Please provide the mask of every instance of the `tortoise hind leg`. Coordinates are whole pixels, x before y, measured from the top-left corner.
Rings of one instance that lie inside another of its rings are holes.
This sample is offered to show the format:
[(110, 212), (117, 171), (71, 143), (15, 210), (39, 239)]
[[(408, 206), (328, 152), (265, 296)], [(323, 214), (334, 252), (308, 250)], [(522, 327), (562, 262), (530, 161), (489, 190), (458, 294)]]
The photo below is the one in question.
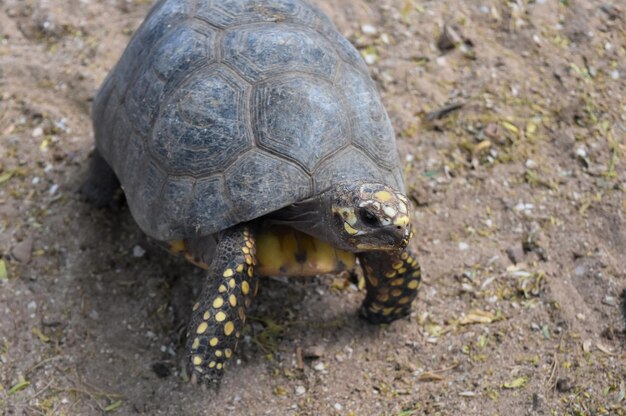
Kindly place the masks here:
[(112, 169), (109, 165), (99, 153), (97, 149), (94, 149), (87, 179), (79, 189), (79, 193), (84, 200), (97, 208), (101, 208), (114, 205), (114, 201), (120, 189), (120, 182)]
[(360, 309), (360, 315), (369, 322), (375, 324), (390, 323), (409, 314), (412, 302), (417, 296), (421, 280), (421, 270), (414, 254), (409, 249), (399, 253), (383, 252), (371, 252), (360, 254), (359, 259), (365, 276), (367, 295)]
[(188, 328), (187, 338), (188, 368), (193, 383), (199, 381), (209, 385), (219, 385), (226, 364), (236, 349), (246, 318), (246, 310), (256, 289), (257, 282), (254, 278), (254, 269), (256, 258), (254, 237), (246, 226), (237, 226), (225, 231), (216, 248), (199, 301), (193, 306), (193, 313)]

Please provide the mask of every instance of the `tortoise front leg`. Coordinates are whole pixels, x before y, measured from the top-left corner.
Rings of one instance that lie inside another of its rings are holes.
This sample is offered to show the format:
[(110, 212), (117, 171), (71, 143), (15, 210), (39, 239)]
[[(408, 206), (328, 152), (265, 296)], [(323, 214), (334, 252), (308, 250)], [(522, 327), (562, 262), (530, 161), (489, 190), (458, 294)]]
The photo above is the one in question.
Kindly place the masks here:
[(238, 226), (225, 231), (217, 246), (199, 301), (193, 306), (193, 313), (188, 328), (187, 339), (188, 367), (192, 382), (200, 381), (210, 385), (219, 385), (226, 364), (236, 349), (246, 318), (246, 310), (249, 306), (257, 284), (254, 274), (254, 267), (256, 263), (256, 257), (254, 237), (247, 226)]
[(365, 276), (367, 295), (360, 309), (360, 315), (369, 322), (375, 324), (390, 323), (409, 314), (412, 302), (417, 296), (421, 280), (421, 270), (414, 253), (407, 249), (402, 252), (370, 252), (359, 254), (359, 260)]

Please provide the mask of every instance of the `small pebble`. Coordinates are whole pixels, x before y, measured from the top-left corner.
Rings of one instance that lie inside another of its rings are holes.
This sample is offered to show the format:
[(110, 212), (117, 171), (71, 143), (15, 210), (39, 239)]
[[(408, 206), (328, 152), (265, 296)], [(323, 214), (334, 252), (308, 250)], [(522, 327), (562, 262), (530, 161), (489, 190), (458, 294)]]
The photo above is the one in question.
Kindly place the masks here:
[(37, 303), (34, 301), (32, 301), (27, 304), (27, 309), (30, 310), (35, 310), (37, 307)]
[(43, 134), (43, 129), (40, 127), (36, 127), (32, 132), (32, 137), (35, 138), (41, 137)]
[(343, 407), (340, 403), (335, 403), (334, 406), (335, 409), (339, 411), (340, 411), (344, 408)]
[(99, 316), (98, 312), (95, 310), (93, 310), (89, 313), (89, 317), (94, 320), (98, 320)]
[(31, 258), (32, 249), (33, 245), (33, 240), (32, 236), (30, 236), (18, 243), (12, 248), (11, 253), (14, 258), (20, 262), (24, 263), (28, 263)]
[(507, 255), (511, 261), (512, 263), (517, 264), (521, 263), (524, 259), (524, 255), (525, 255), (523, 247), (521, 243), (519, 243), (514, 245), (507, 248), (506, 251)]
[(607, 295), (603, 298), (602, 302), (603, 304), (614, 307), (617, 306), (617, 299), (613, 296)]
[(321, 345), (315, 345), (313, 346), (305, 347), (302, 352), (303, 357), (307, 359), (317, 359), (323, 357), (325, 352), (325, 348)]
[(304, 395), (306, 392), (306, 388), (303, 386), (297, 386), (295, 390), (296, 395), (299, 396)]
[(462, 251), (468, 250), (470, 246), (466, 243), (464, 242), (460, 242), (458, 245), (459, 250)]
[(325, 369), (325, 364), (323, 362), (319, 362), (312, 368), (317, 371), (324, 371)]
[(369, 24), (366, 24), (361, 26), (361, 30), (364, 34), (371, 35), (375, 34), (377, 33), (377, 29), (373, 26)]
[(146, 252), (146, 250), (142, 247), (139, 245), (135, 245), (133, 248), (133, 256), (139, 258), (144, 256)]
[(618, 70), (615, 70), (611, 71), (610, 75), (613, 80), (618, 80), (620, 77), (620, 72)]

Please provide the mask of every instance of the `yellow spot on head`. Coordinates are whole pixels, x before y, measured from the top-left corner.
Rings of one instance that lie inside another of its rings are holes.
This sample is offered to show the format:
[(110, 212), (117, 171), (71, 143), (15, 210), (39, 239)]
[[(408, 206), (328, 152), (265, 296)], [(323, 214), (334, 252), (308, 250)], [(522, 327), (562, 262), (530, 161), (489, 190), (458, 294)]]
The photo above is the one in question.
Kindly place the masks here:
[(384, 206), (383, 211), (388, 217), (392, 218), (396, 216), (397, 215), (397, 211), (395, 208), (388, 206)]
[(210, 367), (208, 368), (214, 368), (216, 366), (216, 362), (215, 361), (211, 361), (208, 366)]
[(215, 320), (219, 322), (221, 322), (225, 320), (226, 318), (226, 314), (224, 312), (220, 311), (215, 316)]
[(390, 283), (391, 286), (399, 286), (403, 284), (405, 279), (399, 278), (397, 279), (396, 279), (391, 282)]
[(408, 288), (411, 289), (417, 289), (419, 285), (419, 282), (416, 280), (411, 280), (407, 285)]
[(344, 228), (347, 233), (351, 235), (355, 235), (359, 232), (351, 226), (346, 222), (344, 222)]
[(241, 289), (243, 294), (246, 295), (249, 293), (249, 285), (247, 281), (243, 281), (245, 282), (242, 282)]
[(221, 350), (217, 350), (216, 349), (215, 354), (217, 357), (221, 357), (223, 353), (222, 352)]
[(419, 277), (421, 276), (421, 272), (422, 271), (418, 270), (412, 273), (412, 277)]
[(223, 364), (221, 363), (217, 363), (216, 368), (219, 370), (221, 370), (223, 366)]
[(395, 297), (398, 297), (402, 295), (402, 290), (398, 289), (393, 289), (395, 290), (391, 291), (391, 295)]
[(226, 358), (230, 358), (232, 355), (232, 350), (227, 348), (228, 349), (225, 349), (224, 353), (226, 357)]
[(397, 270), (403, 267), (404, 263), (403, 261), (398, 261), (394, 263), (393, 262), (392, 268), (396, 270)]
[(193, 342), (191, 348), (193, 349), (197, 349), (199, 347), (200, 343), (200, 339), (197, 337), (196, 337)]
[(212, 337), (214, 338), (211, 338), (209, 342), (210, 346), (214, 347), (215, 346), (217, 345), (219, 341), (217, 337)]
[(224, 325), (224, 331), (225, 335), (230, 336), (234, 330), (234, 324), (231, 320)]
[(243, 272), (244, 268), (244, 265), (243, 264), (239, 264), (236, 268), (236, 271), (239, 273)]
[(192, 361), (194, 365), (198, 365), (202, 364), (202, 357), (198, 355), (194, 356)]
[(408, 262), (407, 258), (408, 260), (408, 254), (406, 251), (401, 254), (401, 259), (403, 260), (407, 260)]
[(235, 295), (231, 294), (229, 297), (229, 303), (232, 307), (236, 307), (237, 303), (237, 299)]
[(227, 287), (224, 285), (220, 285), (218, 289), (219, 294), (220, 293), (223, 293), (227, 291)]
[(217, 296), (214, 300), (212, 306), (217, 309), (222, 307), (224, 303), (224, 299), (220, 296)]
[(250, 249), (246, 246), (245, 246), (241, 248), (242, 252), (245, 254), (250, 254)]
[(408, 225), (410, 221), (409, 217), (407, 215), (403, 215), (398, 217), (393, 221), (393, 225), (400, 226), (404, 227)]
[(200, 303), (195, 303), (193, 306), (192, 310), (195, 311), (200, 307)]
[(229, 268), (225, 270), (223, 274), (223, 277), (230, 277), (234, 275), (234, 271), (231, 269)]
[(251, 278), (252, 278), (254, 274), (254, 270), (253, 266), (249, 266), (247, 272), (248, 276)]
[(236, 287), (236, 283), (235, 279), (230, 279), (228, 283), (228, 284), (231, 289)]
[(206, 311), (203, 315), (203, 319), (205, 320), (209, 320), (211, 315), (210, 311)]
[(393, 197), (393, 196), (390, 192), (384, 191), (379, 191), (375, 193), (374, 196), (377, 200), (384, 203), (390, 201)]
[(207, 330), (208, 326), (209, 325), (205, 322), (202, 322), (202, 323), (198, 325), (196, 332), (198, 334), (202, 334)]
[(392, 272), (387, 272), (385, 275), (385, 277), (390, 278), (394, 278), (397, 274), (397, 272), (395, 271), (390, 271)]

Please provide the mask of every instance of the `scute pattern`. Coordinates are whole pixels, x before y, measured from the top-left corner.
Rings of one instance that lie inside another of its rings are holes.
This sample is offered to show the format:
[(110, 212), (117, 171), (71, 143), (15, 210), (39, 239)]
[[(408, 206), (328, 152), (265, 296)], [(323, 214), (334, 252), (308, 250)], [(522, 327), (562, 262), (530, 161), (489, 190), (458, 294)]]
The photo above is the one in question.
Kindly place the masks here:
[(246, 85), (239, 83), (224, 69), (210, 66), (199, 71), (174, 93), (156, 124), (150, 145), (152, 151), (170, 173), (199, 177), (217, 172), (229, 164), (231, 160), (251, 145), (252, 139), (246, 125), (245, 90)]
[(320, 26), (321, 20), (315, 8), (303, 1), (283, 0), (275, 0), (266, 2), (262, 4), (254, 0), (199, 0), (195, 17), (217, 27), (222, 28), (266, 22), (281, 23), (294, 23), (310, 27)]
[(389, 171), (399, 164), (393, 129), (372, 82), (365, 74), (347, 65), (343, 66), (339, 84), (342, 85), (353, 126), (354, 144), (362, 149), (371, 159), (376, 161)]
[(152, 55), (152, 61), (153, 69), (161, 79), (176, 81), (184, 79), (185, 75), (199, 66), (204, 64), (208, 64), (215, 61), (215, 41), (217, 33), (213, 29), (197, 24), (189, 24), (191, 25), (177, 27), (169, 33), (159, 42)]
[(335, 183), (339, 181), (358, 180), (367, 180), (384, 183), (397, 187), (393, 178), (386, 178), (377, 165), (360, 151), (352, 148), (348, 148), (322, 163), (317, 170), (315, 177), (315, 194), (329, 189)]
[(283, 25), (278, 31), (274, 24), (239, 28), (225, 32), (220, 46), (222, 59), (238, 70), (240, 75), (252, 82), (278, 74), (297, 71), (315, 74), (330, 80), (334, 77), (334, 73), (338, 60), (331, 45), (318, 33), (306, 28)]
[[(181, 238), (194, 234), (193, 224), (188, 220), (189, 216), (189, 202), (194, 195), (194, 187), (197, 181), (193, 178), (184, 176), (169, 176), (158, 199), (159, 209), (154, 209), (157, 233), (164, 235), (176, 236), (176, 238)], [(172, 222), (169, 217), (181, 218), (181, 221), (176, 222)], [(210, 201), (211, 195), (205, 197)]]
[(248, 218), (253, 218), (276, 210), (284, 206), (284, 200), (301, 200), (312, 194), (312, 188), (310, 178), (296, 166), (265, 154), (259, 150), (254, 150), (247, 153), (229, 168), (225, 174), (227, 191), (232, 201), (237, 201), (234, 209), (238, 215), (238, 219), (242, 221)]
[(253, 102), (253, 128), (260, 147), (265, 148), (276, 154), (285, 156), (303, 165), (308, 172), (312, 172), (320, 160), (349, 143), (349, 131), (346, 115), (338, 97), (334, 94), (332, 85), (317, 79), (304, 78), (299, 77), (285, 77), (276, 80), (272, 79), (261, 85), (254, 91)]
[(363, 61), (354, 47), (339, 34), (330, 19), (305, 0), (160, 0), (134, 35), (120, 60), (103, 85), (94, 103), (94, 127), (98, 150), (117, 173), (136, 221), (148, 235), (161, 240), (202, 236), (216, 232), (310, 197), (341, 180), (362, 179), (381, 182), (403, 190), (393, 130)]
[(224, 188), (224, 182), (221, 176), (215, 176), (201, 179), (196, 182), (192, 199), (191, 198), (188, 215), (190, 232), (194, 233), (186, 235), (207, 235), (222, 227), (222, 224), (234, 224), (237, 222), (233, 215), (232, 208), (226, 201), (226, 194)]

